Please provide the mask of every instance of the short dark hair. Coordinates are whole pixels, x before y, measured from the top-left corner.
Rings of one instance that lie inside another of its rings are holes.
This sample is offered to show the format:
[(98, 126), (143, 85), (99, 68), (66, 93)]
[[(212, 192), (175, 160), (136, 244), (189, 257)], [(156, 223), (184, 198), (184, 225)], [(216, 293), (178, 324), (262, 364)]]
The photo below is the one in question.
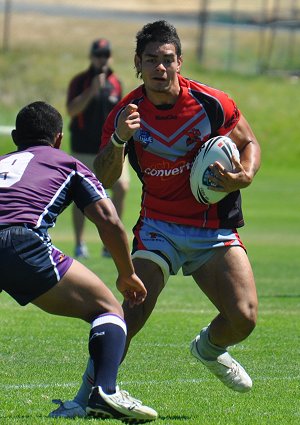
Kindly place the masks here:
[(47, 103), (42, 101), (36, 101), (22, 108), (17, 115), (15, 126), (15, 134), (14, 141), (17, 146), (24, 145), (35, 145), (40, 144), (53, 145), (57, 134), (62, 132), (63, 126), (63, 120), (61, 115), (54, 107)]
[(165, 20), (160, 20), (152, 23), (147, 24), (137, 33), (136, 38), (136, 53), (140, 58), (144, 51), (147, 44), (151, 42), (159, 42), (163, 44), (174, 44), (177, 56), (181, 56), (182, 52), (181, 47), (181, 42), (176, 29), (174, 26)]

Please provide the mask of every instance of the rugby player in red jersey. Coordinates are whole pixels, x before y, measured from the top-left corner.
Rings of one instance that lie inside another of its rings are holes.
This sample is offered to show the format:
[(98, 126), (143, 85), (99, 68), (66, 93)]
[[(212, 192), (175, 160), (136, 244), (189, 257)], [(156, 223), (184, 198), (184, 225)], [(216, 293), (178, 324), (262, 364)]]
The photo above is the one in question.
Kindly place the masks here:
[[(239, 392), (249, 391), (252, 387), (252, 380), (244, 369), (228, 352), (228, 348), (247, 338), (256, 325), (258, 301), (253, 273), (245, 248), (236, 229), (244, 225), (240, 190), (250, 185), (260, 166), (260, 149), (259, 144), (249, 125), (233, 100), (222, 91), (182, 76), (181, 69), (183, 61), (180, 41), (176, 29), (166, 21), (159, 21), (145, 25), (137, 34), (135, 61), (136, 74), (144, 83), (124, 97), (113, 110), (106, 121), (103, 131), (101, 149), (94, 162), (96, 174), (106, 187), (110, 187), (120, 176), (125, 154), (142, 182), (142, 198), (140, 215), (134, 229), (132, 256), (137, 275), (143, 280), (148, 292), (147, 298), (142, 306), (130, 307), (127, 301), (123, 302), (124, 316), (128, 327), (127, 349), (131, 340), (145, 324), (155, 306), (156, 302), (170, 275), (175, 275), (181, 268), (184, 275), (191, 276), (198, 286), (215, 306), (219, 313), (203, 328), (191, 343), (191, 353), (228, 387)], [(240, 153), (240, 162), (233, 158), (235, 172), (229, 172), (216, 163), (213, 166), (214, 175), (213, 180), (229, 194), (217, 204), (203, 205), (197, 202), (192, 194), (189, 183), (191, 165), (196, 153), (205, 141), (217, 135), (230, 136), (237, 146)], [(73, 402), (85, 405), (91, 383), (92, 365), (90, 361), (80, 389)], [(72, 412), (64, 410), (66, 416), (72, 416)]]

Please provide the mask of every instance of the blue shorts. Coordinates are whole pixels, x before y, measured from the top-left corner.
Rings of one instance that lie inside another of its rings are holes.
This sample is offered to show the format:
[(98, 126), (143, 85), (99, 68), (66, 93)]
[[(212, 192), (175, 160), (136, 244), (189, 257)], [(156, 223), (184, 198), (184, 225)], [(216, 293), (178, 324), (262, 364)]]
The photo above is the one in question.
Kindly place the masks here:
[(245, 249), (236, 229), (211, 229), (201, 228), (144, 218), (139, 220), (133, 230), (134, 236), (132, 254), (132, 258), (140, 258), (149, 259), (159, 265), (163, 273), (165, 284), (170, 275), (176, 275), (181, 267), (184, 275), (191, 275), (201, 266), (209, 260), (215, 253), (217, 248), (229, 246), (239, 246)]
[(0, 229), (0, 272), (1, 280), (0, 287), (18, 302), (22, 306), (27, 304), (53, 287), (63, 276), (72, 264), (73, 259), (65, 255), (50, 244), (50, 246), (42, 241), (40, 237), (31, 229), (24, 226), (11, 226), (9, 227)]

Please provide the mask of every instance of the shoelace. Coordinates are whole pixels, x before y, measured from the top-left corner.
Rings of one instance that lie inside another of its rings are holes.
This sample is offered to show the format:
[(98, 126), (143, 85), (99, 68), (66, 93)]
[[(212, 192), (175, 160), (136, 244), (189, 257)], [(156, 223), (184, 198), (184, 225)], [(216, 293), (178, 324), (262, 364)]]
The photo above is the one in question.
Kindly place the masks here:
[(129, 409), (134, 409), (132, 408), (137, 407), (141, 405), (143, 403), (139, 400), (134, 398), (135, 397), (130, 396), (128, 392), (124, 390), (122, 390), (121, 389), (120, 394), (123, 400), (129, 403), (130, 403), (130, 405)]
[(233, 360), (232, 363), (230, 367), (229, 368), (225, 366), (223, 365), (226, 369), (227, 368), (227, 372), (225, 376), (221, 371), (216, 368), (216, 375), (219, 376), (227, 381), (229, 381), (233, 382), (234, 378), (240, 376), (239, 371), (239, 367)]
[(232, 360), (232, 365), (230, 369), (232, 373), (236, 376), (239, 376), (239, 366), (233, 361)]

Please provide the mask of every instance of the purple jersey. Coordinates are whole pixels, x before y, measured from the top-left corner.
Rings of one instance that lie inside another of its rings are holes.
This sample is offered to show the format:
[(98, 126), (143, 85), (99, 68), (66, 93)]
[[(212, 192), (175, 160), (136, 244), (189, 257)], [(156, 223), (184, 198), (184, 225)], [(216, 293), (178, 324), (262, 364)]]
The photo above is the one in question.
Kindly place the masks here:
[(48, 228), (54, 227), (57, 216), (73, 201), (76, 203), (77, 207), (83, 211), (86, 206), (100, 199), (107, 198), (107, 194), (101, 184), (90, 170), (78, 160), (61, 150), (48, 146), (31, 146), (26, 149), (10, 153), (0, 157), (0, 225), (6, 225), (26, 224), (48, 240), (47, 232)]

